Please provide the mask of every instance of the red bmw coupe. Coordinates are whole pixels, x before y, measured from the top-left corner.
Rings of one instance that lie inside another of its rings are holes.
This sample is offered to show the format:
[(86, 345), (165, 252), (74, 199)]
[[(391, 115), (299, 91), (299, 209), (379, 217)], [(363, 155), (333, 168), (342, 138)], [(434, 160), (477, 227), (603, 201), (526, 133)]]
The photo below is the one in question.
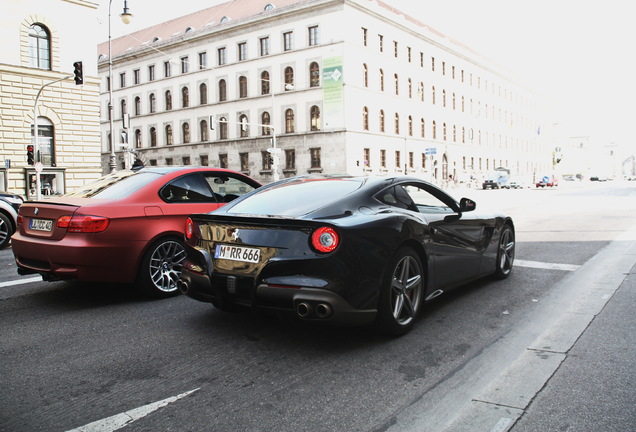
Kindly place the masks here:
[(125, 170), (108, 175), (69, 194), (39, 201), (27, 201), (20, 208), (18, 216), (18, 228), (12, 239), (13, 250), (19, 274), (39, 274), (47, 281), (72, 279), (87, 282), (136, 283), (145, 292), (156, 297), (167, 297), (178, 293), (176, 284), (181, 272), (181, 264), (185, 256), (183, 242), (183, 229), (187, 214), (209, 212), (262, 185), (244, 174), (221, 169), (200, 167), (149, 167), (134, 171)]

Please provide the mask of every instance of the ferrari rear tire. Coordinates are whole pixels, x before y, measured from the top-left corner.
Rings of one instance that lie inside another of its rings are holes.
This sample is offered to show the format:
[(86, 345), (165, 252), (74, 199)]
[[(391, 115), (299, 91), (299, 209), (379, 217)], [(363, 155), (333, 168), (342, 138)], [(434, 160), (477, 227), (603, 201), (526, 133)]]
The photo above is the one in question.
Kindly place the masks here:
[(496, 279), (504, 279), (508, 277), (512, 271), (515, 254), (515, 236), (513, 228), (510, 225), (506, 224), (502, 229), (499, 240), (495, 271), (494, 275)]
[(170, 297), (179, 294), (177, 283), (180, 277), (182, 268), (182, 264), (186, 256), (183, 242), (175, 237), (161, 239), (152, 244), (142, 259), (139, 276), (139, 284), (143, 292), (153, 297), (160, 298)]
[(375, 324), (380, 331), (387, 334), (397, 336), (405, 334), (411, 330), (423, 304), (424, 284), (424, 274), (422, 265), (419, 257), (413, 249), (406, 247), (399, 250), (390, 261), (385, 279), (381, 290), (377, 316)]

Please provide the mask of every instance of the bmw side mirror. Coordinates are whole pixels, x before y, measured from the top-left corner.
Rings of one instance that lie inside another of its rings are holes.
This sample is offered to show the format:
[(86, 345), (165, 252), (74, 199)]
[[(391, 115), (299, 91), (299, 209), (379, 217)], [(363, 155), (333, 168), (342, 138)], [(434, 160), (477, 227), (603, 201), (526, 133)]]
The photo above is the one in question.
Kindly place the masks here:
[(460, 212), (467, 212), (472, 211), (476, 209), (476, 202), (470, 199), (466, 198), (462, 198), (460, 201)]

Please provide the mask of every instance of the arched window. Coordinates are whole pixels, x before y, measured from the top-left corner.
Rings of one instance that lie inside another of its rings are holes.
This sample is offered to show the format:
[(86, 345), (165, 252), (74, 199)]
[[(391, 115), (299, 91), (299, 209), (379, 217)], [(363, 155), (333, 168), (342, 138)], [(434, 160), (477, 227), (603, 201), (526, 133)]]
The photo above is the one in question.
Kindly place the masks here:
[(157, 145), (157, 138), (156, 129), (155, 127), (151, 127), (150, 130), (150, 146), (152, 147), (156, 147)]
[(40, 24), (33, 24), (29, 29), (28, 35), (29, 49), (28, 59), (30, 67), (49, 70), (51, 69), (51, 51), (50, 34), (47, 28)]
[(316, 131), (320, 130), (321, 126), (320, 121), (320, 110), (318, 106), (315, 105), (310, 108), (310, 130), (312, 131)]
[(242, 98), (246, 98), (248, 93), (247, 86), (248, 88), (247, 78), (244, 76), (240, 76), (239, 79), (239, 97)]
[(141, 98), (139, 97), (135, 97), (135, 114), (136, 116), (141, 115)]
[(228, 138), (227, 129), (228, 131), (227, 124), (227, 120), (224, 116), (219, 119), (219, 139), (226, 139)]
[(395, 94), (398, 95), (399, 95), (399, 78), (398, 74), (394, 74), (395, 88)]
[(410, 77), (408, 80), (408, 97), (411, 98), (412, 98), (412, 80)]
[(394, 130), (395, 134), (399, 134), (400, 133), (399, 120), (399, 114), (397, 113), (395, 113), (394, 120)]
[[(40, 155), (40, 160), (44, 166), (55, 166), (55, 143), (54, 139), (55, 135), (54, 126), (50, 119), (46, 117), (38, 116), (38, 148)], [(33, 131), (34, 125), (31, 126), (31, 131)]]
[(189, 123), (185, 122), (182, 125), (182, 139), (183, 143), (190, 143), (190, 130)]
[(156, 110), (156, 98), (153, 92), (149, 96), (149, 111), (150, 113), (154, 113)]
[(364, 87), (368, 87), (369, 82), (368, 81), (368, 68), (367, 64), (363, 64), (363, 85)]
[(309, 69), (310, 73), (310, 87), (318, 87), (320, 84), (320, 75), (319, 66), (317, 62), (312, 62)]
[(187, 86), (184, 86), (181, 91), (182, 95), (182, 108), (186, 108), (189, 107), (189, 90)]
[(382, 110), (380, 110), (379, 115), (379, 120), (380, 130), (381, 132), (385, 132), (385, 118), (384, 111)]
[(249, 136), (249, 132), (248, 117), (244, 114), (243, 114), (239, 117), (240, 131), (240, 137), (247, 137)]
[[(265, 111), (261, 115), (261, 124), (264, 125), (271, 125), (271, 118), (269, 113)], [(262, 129), (262, 135), (270, 135), (271, 133), (271, 128), (269, 127), (263, 126)]]
[(263, 71), (261, 74), (261, 93), (262, 95), (266, 95), (270, 94), (270, 76), (268, 71)]
[(226, 101), (227, 99), (227, 87), (225, 79), (221, 79), (218, 84), (218, 93), (219, 101)]
[(134, 140), (135, 148), (141, 148), (142, 146), (142, 140), (141, 131), (140, 129), (136, 129), (134, 135)]
[(172, 97), (170, 89), (165, 92), (165, 110), (172, 110)]
[(125, 99), (122, 99), (120, 103), (121, 113), (121, 117), (122, 119), (127, 112), (127, 104)]
[(442, 106), (445, 107), (446, 107), (446, 91), (447, 90), (443, 89), (442, 94)]
[(420, 96), (420, 99), (423, 103), (424, 99), (424, 86), (423, 82), (420, 82), (418, 85), (418, 92)]
[(432, 104), (435, 105), (436, 103), (436, 91), (435, 86), (432, 86)]
[(293, 133), (295, 132), (294, 123), (294, 113), (292, 109), (287, 109), (285, 112), (285, 132), (288, 133)]
[(408, 119), (408, 134), (409, 136), (413, 136), (413, 121), (412, 116), (409, 116)]
[(445, 121), (443, 124), (443, 140), (446, 141), (447, 139), (447, 127)]
[(199, 95), (200, 105), (204, 105), (208, 103), (207, 92), (207, 86), (205, 83), (201, 83), (199, 87)]
[(208, 136), (208, 124), (206, 120), (201, 120), (200, 123), (199, 131), (200, 141), (204, 142), (208, 141), (209, 137)]
[(425, 122), (424, 118), (421, 118), (420, 121), (420, 126), (421, 132), (420, 130), (421, 136), (423, 139), (425, 136)]
[(379, 75), (380, 91), (384, 91), (384, 73), (382, 69), (379, 70)]
[(173, 143), (173, 133), (171, 125), (166, 125), (165, 128), (165, 144), (168, 145), (172, 145)]
[(436, 122), (435, 119), (432, 123), (432, 131), (433, 139), (436, 139), (437, 137)]
[(285, 89), (285, 90), (289, 90), (293, 89), (294, 81), (294, 72), (292, 67), (286, 67), (284, 71)]
[(369, 130), (369, 111), (367, 106), (363, 107), (363, 119), (362, 117), (363, 123), (363, 130)]

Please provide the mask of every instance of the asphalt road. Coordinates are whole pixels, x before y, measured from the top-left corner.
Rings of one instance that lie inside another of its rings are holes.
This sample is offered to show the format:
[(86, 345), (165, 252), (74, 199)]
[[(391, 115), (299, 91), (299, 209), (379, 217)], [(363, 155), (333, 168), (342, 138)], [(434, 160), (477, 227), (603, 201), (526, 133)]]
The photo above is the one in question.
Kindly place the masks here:
[[(596, 314), (566, 313), (597, 275), (621, 271), (611, 265), (616, 248), (635, 240), (636, 183), (567, 183), (554, 190), (456, 190), (454, 194), (474, 198), (479, 207), (497, 206), (513, 214), (517, 231), (517, 266), (507, 281), (483, 279), (430, 302), (412, 332), (400, 338), (386, 338), (364, 328), (337, 328), (310, 326), (266, 315), (225, 313), (183, 296), (161, 301), (149, 301), (127, 286), (91, 286), (60, 282), (48, 283), (16, 275), (10, 248), (0, 251), (0, 431), (112, 431), (121, 428), (125, 431), (302, 431), (509, 430), (517, 420), (520, 430), (534, 430), (523, 423), (537, 407), (543, 383), (525, 386), (527, 403), (497, 404), (495, 384), (508, 385), (516, 370), (529, 370), (519, 354), (566, 317)], [(547, 351), (544, 365), (563, 364), (571, 348), (550, 351), (539, 345), (535, 351)], [(484, 406), (495, 407), (495, 415), (473, 416)], [(625, 271), (608, 282), (620, 285), (626, 276)], [(569, 327), (584, 331), (586, 326), (568, 321)], [(544, 384), (554, 373), (554, 369), (543, 379)]]

